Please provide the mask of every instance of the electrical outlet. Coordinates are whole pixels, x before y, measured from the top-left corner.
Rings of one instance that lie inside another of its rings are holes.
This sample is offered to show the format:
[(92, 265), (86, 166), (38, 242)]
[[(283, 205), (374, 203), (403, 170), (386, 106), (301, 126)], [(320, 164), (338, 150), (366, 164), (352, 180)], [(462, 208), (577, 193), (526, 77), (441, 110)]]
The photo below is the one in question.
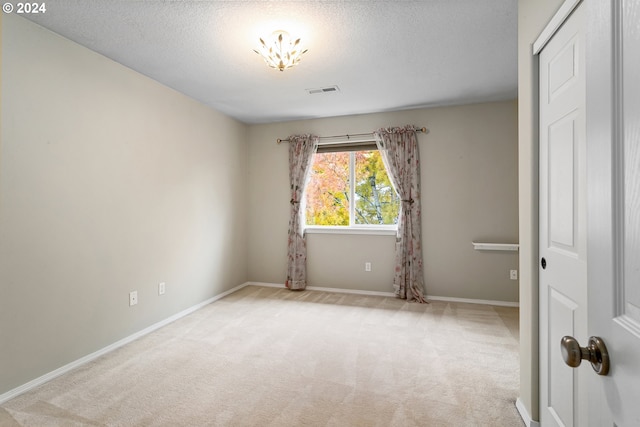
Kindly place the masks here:
[(129, 293), (129, 305), (132, 306), (136, 305), (138, 302), (138, 296), (137, 291), (133, 291)]
[(518, 271), (516, 270), (510, 270), (510, 279), (513, 280), (518, 280)]
[(365, 262), (365, 271), (369, 272), (373, 270), (372, 269), (371, 262)]
[(160, 282), (158, 286), (158, 294), (161, 295), (165, 294), (165, 282)]

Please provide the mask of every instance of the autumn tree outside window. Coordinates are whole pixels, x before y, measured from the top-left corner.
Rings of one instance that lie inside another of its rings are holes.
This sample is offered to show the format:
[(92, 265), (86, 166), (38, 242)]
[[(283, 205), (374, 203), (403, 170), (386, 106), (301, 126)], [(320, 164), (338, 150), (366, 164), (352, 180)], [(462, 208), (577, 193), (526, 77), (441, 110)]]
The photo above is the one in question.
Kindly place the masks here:
[(320, 146), (314, 156), (311, 175), (305, 190), (305, 224), (309, 227), (381, 228), (395, 229), (397, 224), (400, 200), (386, 172), (382, 158), (374, 142), (366, 141), (357, 143), (337, 144)]

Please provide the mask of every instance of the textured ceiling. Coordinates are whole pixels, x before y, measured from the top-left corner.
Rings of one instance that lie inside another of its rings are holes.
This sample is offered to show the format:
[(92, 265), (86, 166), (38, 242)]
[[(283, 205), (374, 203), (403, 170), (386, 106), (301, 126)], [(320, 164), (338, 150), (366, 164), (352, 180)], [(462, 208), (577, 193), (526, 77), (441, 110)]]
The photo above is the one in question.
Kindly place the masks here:
[[(246, 123), (261, 123), (297, 119), (346, 115), (423, 107), (511, 99), (517, 96), (517, 0), (339, 1), (274, 1), (48, 0), (46, 14), (30, 15), (28, 19)], [(303, 46), (309, 49), (298, 66), (282, 72), (269, 68), (252, 50), (258, 46), (258, 39), (279, 29), (287, 30), (294, 37), (301, 37)], [(310, 95), (306, 90), (335, 85), (341, 88), (339, 92)]]

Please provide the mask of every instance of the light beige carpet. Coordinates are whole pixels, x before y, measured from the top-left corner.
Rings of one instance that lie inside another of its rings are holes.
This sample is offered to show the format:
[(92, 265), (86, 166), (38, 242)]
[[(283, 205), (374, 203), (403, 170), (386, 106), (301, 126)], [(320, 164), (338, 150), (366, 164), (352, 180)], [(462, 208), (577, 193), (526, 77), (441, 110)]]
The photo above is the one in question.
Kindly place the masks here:
[(0, 406), (0, 426), (432, 426), (523, 426), (514, 404), (518, 394), (518, 309), (469, 304), (439, 302), (423, 305), (391, 298), (310, 291), (301, 292), (249, 286), (165, 327), (12, 400)]

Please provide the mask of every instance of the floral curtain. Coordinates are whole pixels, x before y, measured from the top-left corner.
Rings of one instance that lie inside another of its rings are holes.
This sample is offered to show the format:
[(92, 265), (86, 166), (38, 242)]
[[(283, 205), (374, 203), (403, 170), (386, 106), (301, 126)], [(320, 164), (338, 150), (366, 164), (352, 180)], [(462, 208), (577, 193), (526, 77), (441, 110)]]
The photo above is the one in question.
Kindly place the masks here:
[(420, 166), (416, 129), (412, 126), (407, 126), (402, 128), (394, 128), (380, 129), (374, 133), (378, 147), (391, 180), (402, 201), (399, 214), (396, 241), (395, 269), (393, 287), (398, 298), (425, 303), (422, 251), (421, 242)]
[(309, 177), (314, 153), (317, 149), (319, 137), (311, 135), (295, 135), (289, 137), (289, 172), (291, 197), (290, 202), (290, 216), (288, 234), (288, 259), (286, 287), (292, 290), (304, 290), (306, 286), (306, 238), (304, 231), (302, 204), (304, 190)]

